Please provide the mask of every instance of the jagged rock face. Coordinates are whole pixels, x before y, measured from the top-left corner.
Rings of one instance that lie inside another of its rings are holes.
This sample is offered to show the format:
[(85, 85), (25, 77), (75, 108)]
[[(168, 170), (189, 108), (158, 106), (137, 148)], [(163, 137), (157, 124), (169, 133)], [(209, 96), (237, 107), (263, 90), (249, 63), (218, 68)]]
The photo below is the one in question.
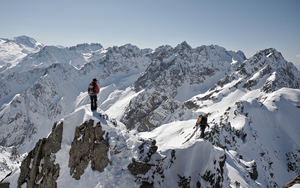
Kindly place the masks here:
[[(221, 97), (227, 96), (228, 91), (227, 93), (224, 89), (227, 84), (233, 85), (229, 88), (231, 92), (238, 89), (246, 89), (250, 91), (253, 90), (258, 89), (262, 92), (266, 93), (270, 93), (284, 87), (299, 89), (300, 87), (300, 73), (296, 67), (291, 63), (285, 61), (281, 54), (271, 47), (270, 49), (259, 51), (252, 57), (248, 59), (234, 69), (232, 73), (221, 79), (212, 87), (200, 98), (198, 96), (197, 100), (202, 101), (206, 100), (219, 101), (223, 98), (220, 98)], [(216, 95), (219, 97), (215, 97)]]
[[(167, 119), (172, 117), (178, 120), (180, 120), (182, 114), (179, 113), (187, 109), (180, 103), (172, 99), (167, 99), (169, 100), (163, 101), (163, 103), (161, 105), (150, 113), (149, 114), (146, 118), (142, 119), (141, 124), (138, 128), (137, 130), (140, 132), (151, 131), (158, 127)], [(175, 115), (178, 114), (178, 117)]]
[(23, 161), (20, 168), (20, 175), (18, 181), (18, 188), (21, 188), (26, 181), (28, 187), (54, 188), (57, 187), (56, 182), (57, 177), (58, 179), (60, 169), (59, 164), (55, 164), (55, 158), (56, 158), (55, 154), (61, 149), (61, 145), (63, 128), (63, 123), (58, 124), (60, 125), (54, 124), (52, 130), (52, 131), (48, 138), (41, 139), (37, 142), (35, 147), (28, 155)]
[[(147, 121), (147, 116), (158, 107), (160, 104), (168, 98), (166, 96), (162, 96), (160, 93), (156, 92), (153, 92), (149, 97), (145, 96), (145, 99), (143, 95), (144, 94), (137, 96), (142, 98), (141, 101), (143, 101), (143, 103), (137, 103), (135, 106), (134, 104), (131, 106), (137, 107), (133, 109), (131, 108), (127, 114), (127, 117), (125, 123), (129, 129), (133, 129), (134, 128), (136, 124), (138, 124), (143, 121)], [(146, 125), (143, 124), (140, 129), (143, 130), (149, 130)], [(140, 101), (141, 100), (136, 100), (136, 101)]]
[(70, 154), (69, 163), (70, 171), (70, 175), (77, 180), (78, 180), (83, 173), (89, 163), (91, 162), (91, 168), (98, 171), (103, 172), (105, 167), (109, 164), (109, 159), (107, 153), (109, 150), (108, 132), (105, 136), (105, 131), (103, 131), (99, 121), (94, 128), (94, 121), (90, 120), (89, 122), (83, 122), (80, 126), (76, 127), (75, 134), (69, 154)]
[[(296, 88), (296, 89), (300, 88), (300, 82), (299, 77), (300, 73), (294, 65), (285, 61), (281, 54), (274, 49), (270, 48), (257, 53), (251, 58), (244, 63), (245, 65), (242, 70), (244, 70), (246, 75), (251, 75), (252, 77), (244, 84), (243, 88), (251, 89), (258, 84), (263, 77), (267, 76), (267, 80), (266, 80), (264, 85), (261, 90), (266, 93), (272, 92), (283, 87)], [(259, 76), (254, 76), (255, 73), (258, 72)]]
[[(225, 166), (226, 156), (225, 154), (221, 152), (213, 155), (209, 154), (202, 154), (200, 150), (208, 147), (212, 149), (212, 145), (209, 143), (202, 143), (195, 147), (194, 149), (181, 151), (181, 149), (169, 150), (165, 156), (156, 156), (159, 155), (156, 151), (155, 142), (144, 141), (139, 147), (141, 156), (139, 160), (135, 159), (132, 159), (132, 163), (128, 165), (128, 170), (137, 178), (136, 181), (141, 182), (143, 187), (153, 187), (153, 185), (159, 185), (162, 187), (170, 187), (173, 185), (186, 188), (191, 187), (216, 187), (220, 188), (223, 187), (227, 177), (224, 166)], [(176, 169), (180, 167), (182, 163), (191, 163), (195, 165), (209, 164), (205, 171), (197, 171), (196, 173), (192, 171), (186, 172), (180, 172)], [(197, 159), (200, 159), (200, 161), (193, 161), (194, 157), (190, 154), (195, 152), (203, 156)], [(167, 183), (166, 184), (164, 180), (169, 178), (173, 180), (173, 184)], [(190, 176), (181, 175), (184, 173), (188, 174)], [(183, 152), (188, 152), (183, 156), (182, 157)], [(151, 158), (155, 158), (155, 160), (151, 160)]]
[[(144, 89), (136, 98), (132, 99), (121, 121), (130, 129), (138, 127), (138, 131), (148, 131), (160, 126), (169, 115), (179, 108), (184, 108), (182, 104), (173, 101), (176, 97), (180, 88), (186, 83), (189, 85), (200, 85), (204, 83), (211, 77), (218, 78), (220, 79), (228, 73), (231, 61), (236, 58), (240, 60), (244, 60), (245, 56), (240, 53), (227, 52), (225, 49), (215, 46), (202, 46), (193, 50), (186, 42), (184, 42), (175, 48), (163, 48), (156, 54), (151, 54), (154, 59), (150, 65), (134, 84), (135, 91), (138, 92)], [(162, 113), (159, 108), (163, 109)], [(168, 106), (171, 108), (166, 108)]]
[(82, 43), (84, 44), (79, 44), (75, 46), (67, 48), (70, 50), (77, 51), (82, 53), (86, 53), (95, 52), (103, 49), (103, 46), (101, 44), (97, 43), (91, 43), (90, 45), (86, 43)]
[(131, 173), (132, 174), (136, 176), (140, 174), (141, 174), (145, 175), (151, 168), (152, 165), (144, 162), (138, 162), (134, 160), (136, 159), (132, 159), (132, 163), (128, 165), (128, 169)]
[[(180, 119), (182, 115), (180, 112), (187, 110), (183, 104), (167, 96), (155, 91), (149, 95), (149, 94), (145, 92), (137, 96), (136, 100), (132, 100), (129, 106), (134, 107), (129, 109), (125, 115), (122, 120), (126, 125), (128, 129), (134, 129), (136, 126), (139, 132), (151, 131), (160, 126), (166, 119), (171, 118)], [(172, 113), (172, 118), (171, 116)]]
[(44, 70), (40, 69), (32, 69), (34, 70), (30, 70), (27, 72), (14, 72), (8, 75), (1, 74), (0, 77), (3, 77), (0, 81), (1, 91), (0, 96), (0, 100), (1, 104), (3, 103), (7, 103), (12, 100), (14, 96), (18, 93), (22, 93), (34, 78), (36, 78), (36, 80), (43, 75), (44, 75)]
[[(99, 64), (104, 66), (99, 72), (96, 77), (97, 77), (101, 86), (101, 82), (106, 82), (115, 83), (120, 82), (120, 78), (117, 79), (108, 77), (118, 74), (123, 74), (125, 79), (128, 75), (135, 76), (137, 79), (141, 72), (142, 72), (147, 68), (151, 61), (151, 59), (146, 55), (151, 52), (149, 49), (141, 50), (135, 46), (129, 45), (125, 45), (120, 47), (115, 46), (111, 48), (109, 48), (104, 57), (95, 62)], [(124, 86), (121, 87), (124, 89)]]
[[(35, 83), (20, 94), (15, 96), (10, 103), (10, 104), (1, 108), (0, 117), (0, 122), (1, 132), (5, 132), (9, 134), (0, 134), (0, 141), (1, 145), (8, 146), (14, 145), (15, 146), (20, 146), (26, 139), (30, 139), (38, 131), (36, 126), (40, 120), (38, 119), (43, 117), (52, 121), (62, 117), (66, 113), (68, 102), (64, 97), (66, 90), (60, 88), (60, 84), (71, 82), (74, 79), (79, 75), (75, 68), (73, 66), (60, 64), (54, 64), (43, 71), (45, 76), (39, 79)], [(19, 131), (10, 131), (15, 129)], [(40, 75), (40, 72), (36, 73)]]
[[(223, 74), (227, 72), (233, 57), (233, 55), (237, 56), (237, 54), (230, 54), (224, 50), (225, 51), (221, 53), (227, 53), (228, 57), (232, 57), (227, 61), (221, 57), (220, 50), (218, 52), (217, 47), (213, 46), (203, 46), (193, 49), (185, 42), (184, 42), (175, 48), (163, 49), (163, 53), (161, 52), (152, 55), (153, 59), (154, 59), (147, 69), (137, 81), (135, 82), (134, 87), (136, 91), (140, 91), (140, 90), (148, 87), (153, 88), (157, 91), (168, 94), (175, 98), (177, 89), (181, 86), (183, 82), (187, 81), (190, 85), (203, 83), (207, 78), (217, 74), (220, 72)], [(245, 60), (244, 54), (240, 59)]]

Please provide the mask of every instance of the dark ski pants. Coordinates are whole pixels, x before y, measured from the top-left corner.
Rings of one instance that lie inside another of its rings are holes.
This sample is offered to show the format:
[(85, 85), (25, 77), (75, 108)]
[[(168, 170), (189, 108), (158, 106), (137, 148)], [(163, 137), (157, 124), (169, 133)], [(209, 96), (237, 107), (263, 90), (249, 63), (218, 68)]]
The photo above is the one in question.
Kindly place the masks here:
[(97, 107), (97, 95), (93, 96), (90, 96), (91, 104), (91, 111), (96, 111)]
[(204, 136), (204, 132), (206, 127), (200, 127), (201, 131), (201, 133), (200, 138), (204, 138), (205, 134)]

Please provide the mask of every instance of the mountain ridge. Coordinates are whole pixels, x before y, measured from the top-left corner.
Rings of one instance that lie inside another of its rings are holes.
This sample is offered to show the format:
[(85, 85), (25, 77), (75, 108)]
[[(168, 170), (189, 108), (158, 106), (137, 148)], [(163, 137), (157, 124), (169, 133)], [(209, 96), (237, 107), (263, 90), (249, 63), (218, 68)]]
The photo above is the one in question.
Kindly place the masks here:
[[(69, 167), (64, 164), (74, 136), (75, 127), (90, 119), (100, 123), (108, 133), (108, 157), (111, 162), (102, 173), (91, 170), (82, 174), (81, 180), (71, 182), (85, 185), (88, 174), (95, 178), (89, 187), (101, 187), (110, 184), (113, 176), (118, 178), (113, 184), (122, 188), (120, 181), (125, 181), (124, 186), (170, 186), (175, 187), (194, 186), (251, 187), (278, 187), (283, 185), (299, 173), (299, 132), (293, 131), (300, 120), (297, 114), (300, 108), (299, 72), (294, 65), (284, 60), (281, 53), (272, 48), (259, 51), (251, 57), (247, 59), (241, 51), (233, 52), (216, 45), (191, 48), (185, 41), (175, 47), (165, 45), (154, 49), (141, 49), (131, 44), (105, 49), (99, 44), (95, 44), (92, 50), (88, 44), (79, 45), (65, 50), (54, 47), (47, 47), (42, 50), (56, 49), (60, 51), (62, 57), (66, 54), (71, 54), (69, 59), (80, 55), (79, 67), (67, 61), (58, 62), (56, 57), (43, 66), (36, 68), (21, 68), (27, 65), (19, 64), (19, 72), (1, 72), (1, 91), (0, 126), (1, 130), (0, 141), (2, 146), (17, 146), (21, 154), (28, 152), (34, 148), (36, 142), (45, 137), (51, 132), (53, 121), (64, 122), (62, 148), (56, 155), (56, 162), (61, 165), (62, 175), (56, 180), (59, 187), (65, 185), (62, 176), (70, 181)], [(86, 92), (87, 85), (95, 76), (98, 80), (100, 88), (99, 101), (99, 110), (104, 117), (89, 111), (89, 98)], [(198, 140), (198, 132), (190, 138), (194, 131), (193, 127), (199, 114), (209, 113), (209, 123), (211, 127), (206, 132), (205, 140)], [(191, 166), (204, 157), (208, 166), (200, 163), (199, 169), (204, 170), (200, 173)], [(204, 156), (197, 156), (201, 150), (214, 155), (215, 163)], [(40, 53), (29, 54), (27, 60), (32, 66)], [(20, 172), (15, 172), (4, 181), (12, 183)], [(181, 162), (184, 158), (192, 159), (189, 167)], [(139, 166), (146, 171), (139, 171), (133, 166)], [(270, 144), (267, 140), (272, 140), (279, 146)], [(15, 84), (23, 87), (12, 89)], [(286, 121), (280, 117), (289, 117)], [(77, 53), (69, 53), (70, 49)], [(289, 126), (283, 126), (287, 121)], [(194, 153), (189, 156), (184, 153)], [(282, 176), (281, 171), (287, 171)], [(252, 153), (245, 148), (252, 149)], [(108, 174), (108, 179), (104, 178)]]

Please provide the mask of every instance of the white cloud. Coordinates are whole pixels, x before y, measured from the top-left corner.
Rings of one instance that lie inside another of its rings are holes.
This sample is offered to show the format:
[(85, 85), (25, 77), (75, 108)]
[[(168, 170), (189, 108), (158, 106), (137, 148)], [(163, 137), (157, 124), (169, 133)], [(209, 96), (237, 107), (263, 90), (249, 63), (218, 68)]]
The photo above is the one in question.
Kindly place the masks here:
[(300, 55), (296, 55), (296, 57), (300, 57)]

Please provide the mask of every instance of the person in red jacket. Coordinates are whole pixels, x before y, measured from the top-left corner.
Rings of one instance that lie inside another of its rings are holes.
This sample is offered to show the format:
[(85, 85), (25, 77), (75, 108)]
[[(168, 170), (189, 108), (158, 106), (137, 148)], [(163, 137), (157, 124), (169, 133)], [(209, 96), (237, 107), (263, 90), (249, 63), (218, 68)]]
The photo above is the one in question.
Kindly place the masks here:
[(89, 96), (90, 94), (91, 106), (91, 111), (96, 111), (97, 107), (97, 94), (100, 92), (99, 87), (97, 84), (97, 80), (95, 77), (92, 82), (89, 84), (88, 91)]

